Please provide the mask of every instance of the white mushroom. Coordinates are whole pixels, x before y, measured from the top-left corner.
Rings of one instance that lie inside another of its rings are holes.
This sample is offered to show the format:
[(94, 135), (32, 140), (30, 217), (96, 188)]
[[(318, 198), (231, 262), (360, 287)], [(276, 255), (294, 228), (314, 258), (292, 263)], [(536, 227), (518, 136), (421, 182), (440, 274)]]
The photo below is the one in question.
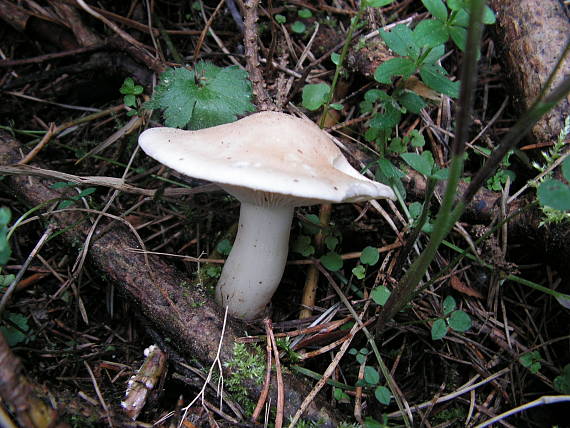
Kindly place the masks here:
[(289, 236), (294, 207), (322, 203), (352, 202), (384, 198), (395, 199), (394, 193), (389, 187), (364, 177), (351, 166), (327, 134), (313, 123), (287, 114), (274, 112), (260, 112), (232, 123), (195, 131), (167, 128), (151, 128), (142, 133), (138, 141), (145, 153), (167, 166), (185, 175), (214, 182), (239, 200), (241, 204), (238, 232), (232, 249), (226, 261), (216, 289), (216, 300), (220, 305), (229, 307), (229, 313), (238, 318), (251, 319), (261, 314), (279, 285), (287, 258)]

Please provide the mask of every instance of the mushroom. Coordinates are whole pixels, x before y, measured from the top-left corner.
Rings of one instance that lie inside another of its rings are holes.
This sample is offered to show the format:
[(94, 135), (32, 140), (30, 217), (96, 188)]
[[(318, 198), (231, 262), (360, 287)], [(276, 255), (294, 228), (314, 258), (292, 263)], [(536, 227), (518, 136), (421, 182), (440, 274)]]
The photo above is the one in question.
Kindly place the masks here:
[(351, 166), (328, 135), (312, 122), (283, 113), (266, 111), (254, 114), (232, 123), (194, 131), (166, 128), (150, 128), (139, 136), (139, 143), (145, 153), (167, 166), (185, 175), (214, 182), (241, 202), (238, 231), (231, 251), (225, 263), (216, 288), (216, 301), (223, 306), (235, 317), (248, 320), (260, 316), (279, 285), (287, 259), (290, 230), (294, 207), (323, 203), (353, 202), (384, 198), (395, 199), (393, 191), (387, 186), (364, 177)]

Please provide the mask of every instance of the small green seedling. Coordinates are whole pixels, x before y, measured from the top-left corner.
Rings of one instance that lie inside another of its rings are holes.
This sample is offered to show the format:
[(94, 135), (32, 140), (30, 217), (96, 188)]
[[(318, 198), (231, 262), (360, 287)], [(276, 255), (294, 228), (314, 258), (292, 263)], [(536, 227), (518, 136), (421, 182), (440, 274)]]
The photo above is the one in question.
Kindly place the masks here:
[(291, 30), (295, 33), (299, 34), (303, 34), (306, 30), (307, 29), (305, 24), (303, 22), (299, 21), (295, 21), (291, 26)]
[(130, 77), (127, 77), (124, 81), (120, 89), (120, 93), (124, 95), (123, 100), (124, 104), (132, 109), (127, 112), (127, 116), (133, 116), (139, 114), (138, 108), (140, 107), (141, 103), (138, 96), (143, 93), (143, 87), (139, 85), (135, 84), (134, 80)]
[[(358, 381), (356, 385), (368, 388), (374, 388), (374, 395), (377, 401), (385, 405), (389, 405), (392, 397), (390, 390), (386, 386), (380, 385), (380, 374), (374, 367), (366, 365), (364, 368), (364, 374), (363, 379)], [(360, 364), (364, 364), (366, 360), (369, 350), (366, 348), (362, 348), (358, 350), (351, 348), (348, 354), (354, 355), (356, 360)]]
[(378, 249), (372, 246), (368, 246), (362, 250), (360, 257), (360, 262), (357, 266), (352, 269), (352, 273), (356, 276), (357, 279), (364, 279), (366, 272), (366, 265), (371, 266), (375, 265), (379, 260), (379, 256)]
[(541, 364), (542, 358), (539, 351), (534, 351), (523, 354), (519, 358), (519, 362), (532, 373), (534, 374), (538, 373), (541, 368)]
[(461, 310), (456, 310), (457, 304), (455, 300), (452, 296), (448, 296), (444, 299), (443, 306), (443, 313), (444, 317), (438, 319), (432, 324), (431, 332), (432, 340), (441, 340), (446, 336), (450, 328), (455, 331), (460, 332), (464, 332), (470, 329), (472, 325), (471, 319), (467, 313)]
[(287, 21), (286, 17), (284, 15), (280, 14), (275, 14), (274, 17), (275, 21), (279, 24), (285, 24)]
[[(58, 206), (58, 209), (64, 209), (68, 208), (72, 206), (83, 198), (88, 196), (94, 193), (97, 189), (93, 187), (89, 187), (84, 189), (76, 195), (68, 196), (61, 201)], [(74, 187), (78, 184), (71, 182), (56, 182), (49, 187), (55, 189), (59, 189), (71, 187)]]

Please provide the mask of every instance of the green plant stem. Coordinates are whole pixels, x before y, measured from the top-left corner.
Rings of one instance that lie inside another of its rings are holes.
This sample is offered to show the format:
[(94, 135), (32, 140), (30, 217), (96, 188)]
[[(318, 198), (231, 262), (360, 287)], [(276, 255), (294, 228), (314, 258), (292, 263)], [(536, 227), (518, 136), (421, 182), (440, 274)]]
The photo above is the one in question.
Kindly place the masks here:
[(428, 218), (430, 203), (434, 194), (435, 188), (437, 181), (433, 178), (429, 177), (427, 181), (425, 197), (421, 213), (412, 231), (408, 237), (404, 246), (398, 254), (396, 264), (394, 270), (397, 280), (400, 277), (402, 270), (401, 268), (408, 257), (412, 249), (418, 238), (420, 233)]
[(409, 268), (390, 296), (380, 315), (376, 327), (377, 331), (381, 331), (388, 320), (392, 319), (399, 310), (407, 304), (436, 254), (440, 244), (450, 231), (457, 220), (451, 215), (459, 181), (462, 174), (464, 161), (464, 146), (467, 139), (476, 78), (477, 60), (482, 30), (482, 20), (485, 0), (474, 0), (471, 4), (469, 32), (461, 75), (461, 86), (455, 138), (452, 149), (452, 156), (447, 185), (441, 205), (431, 234), (431, 238), (424, 250)]
[(345, 60), (351, 43), (354, 32), (366, 8), (366, 1), (361, 1), (359, 9), (356, 15), (352, 18), (351, 23), (342, 48), (339, 60), (336, 66), (335, 72), (329, 93), (325, 102), (321, 119), (319, 124), (321, 128), (323, 127), (334, 96), (336, 86)]

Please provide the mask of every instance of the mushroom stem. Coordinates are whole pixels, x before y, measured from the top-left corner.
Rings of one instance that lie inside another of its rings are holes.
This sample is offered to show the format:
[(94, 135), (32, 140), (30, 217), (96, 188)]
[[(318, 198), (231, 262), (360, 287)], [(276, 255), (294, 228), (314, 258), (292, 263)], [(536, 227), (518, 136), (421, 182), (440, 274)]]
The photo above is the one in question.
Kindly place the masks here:
[(235, 317), (243, 319), (253, 319), (261, 314), (279, 285), (285, 266), (287, 258), (289, 237), (294, 208), (289, 206), (285, 207), (264, 207), (242, 201), (237, 235), (230, 253), (226, 261), (216, 289), (216, 301), (223, 307), (228, 306), (228, 312)]

